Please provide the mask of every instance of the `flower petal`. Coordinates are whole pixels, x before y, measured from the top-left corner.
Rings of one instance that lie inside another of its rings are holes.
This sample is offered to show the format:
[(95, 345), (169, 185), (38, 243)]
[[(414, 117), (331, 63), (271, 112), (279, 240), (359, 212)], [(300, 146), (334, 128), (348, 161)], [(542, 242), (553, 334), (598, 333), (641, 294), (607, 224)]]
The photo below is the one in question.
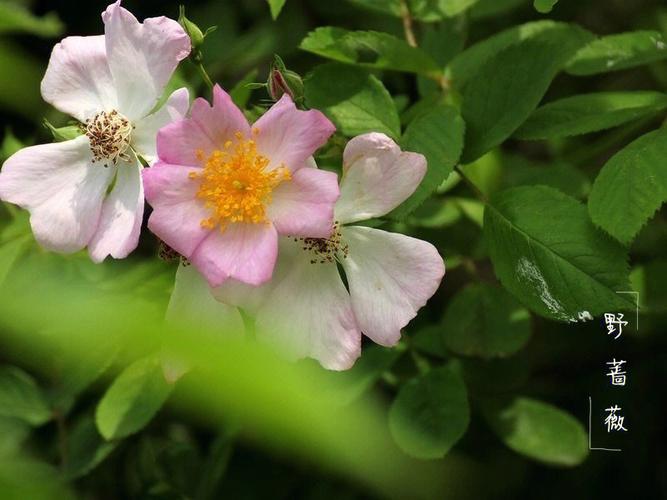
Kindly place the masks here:
[(134, 121), (145, 116), (153, 109), (171, 76), (180, 61), (187, 57), (191, 49), (190, 39), (180, 25), (175, 21), (164, 17), (148, 18), (141, 23), (127, 10), (121, 7), (120, 0), (108, 6), (102, 16), (105, 26), (105, 39), (110, 71), (113, 76), (118, 96), (118, 111)]
[(341, 195), (336, 205), (335, 219), (343, 223), (355, 222), (385, 215), (399, 205), (413, 193), (425, 175), (427, 167), (425, 157), (419, 153), (402, 152), (398, 145), (386, 135), (379, 133), (368, 133), (354, 138), (348, 142), (344, 152), (344, 170), (341, 182)]
[(201, 169), (194, 167), (188, 167), (158, 162), (152, 167), (142, 170), (142, 176), (146, 200), (153, 207), (153, 211), (148, 221), (148, 228), (169, 246), (184, 256), (190, 256), (201, 242), (209, 235), (210, 231), (201, 227), (201, 221), (208, 218), (210, 214), (208, 209), (196, 199), (198, 184), (188, 177), (189, 173)]
[(109, 168), (91, 164), (92, 158), (87, 136), (81, 136), (73, 140), (30, 147), (20, 150), (6, 161), (0, 174), (0, 198), (28, 209), (31, 214), (31, 225), (36, 239), (45, 248), (66, 253), (77, 251), (86, 246), (97, 228), (101, 209), (107, 188), (115, 172), (115, 167)]
[(187, 88), (182, 88), (173, 92), (169, 97), (165, 103), (160, 109), (137, 122), (132, 137), (133, 148), (150, 164), (154, 163), (157, 159), (156, 144), (157, 134), (159, 130), (166, 125), (177, 120), (184, 118), (187, 113), (189, 106), (189, 94)]
[(141, 177), (141, 165), (133, 154), (133, 161), (119, 163), (114, 187), (104, 201), (101, 212), (98, 227), (88, 246), (90, 257), (95, 262), (101, 262), (109, 255), (118, 259), (127, 257), (136, 247), (138, 243), (144, 211), (144, 195)]
[(272, 193), (272, 202), (267, 211), (268, 218), (274, 223), (279, 234), (294, 236), (320, 238), (329, 238), (333, 229), (333, 218), (334, 204), (339, 195), (337, 177), (335, 173), (313, 168), (303, 168), (294, 173), (291, 180), (280, 184)]
[(417, 313), (438, 288), (445, 271), (444, 263), (434, 246), (427, 242), (400, 234), (392, 233), (367, 227), (354, 226), (342, 228), (343, 241), (349, 245), (349, 254), (342, 262), (349, 286), (354, 312), (362, 332), (378, 344), (390, 347), (400, 340), (400, 331)]
[(41, 84), (41, 92), (44, 99), (59, 110), (83, 122), (103, 110), (115, 109), (117, 105), (116, 89), (108, 66), (104, 35), (81, 37), (67, 37), (55, 46), (52, 52), (46, 72)]
[(158, 134), (157, 149), (159, 158), (168, 163), (195, 166), (201, 165), (201, 161), (196, 157), (199, 150), (207, 157), (214, 149), (221, 149), (226, 141), (234, 138), (234, 133), (239, 132), (246, 136), (250, 135), (250, 128), (245, 117), (226, 92), (216, 85), (213, 92), (213, 107), (204, 98), (198, 98), (193, 102), (190, 118), (177, 121), (161, 129)]
[(264, 224), (236, 223), (231, 224), (222, 231), (216, 228), (212, 230), (191, 255), (184, 254), (200, 271), (206, 278), (212, 287), (217, 287), (230, 278), (252, 285), (261, 285), (271, 278), (277, 257), (278, 245), (276, 228), (271, 224)]
[(335, 131), (335, 127), (320, 111), (314, 110), (304, 111), (298, 110), (289, 96), (285, 93), (279, 101), (270, 108), (252, 127), (258, 131), (256, 139), (258, 151), (269, 159), (270, 163), (267, 169), (272, 169), (284, 164), (292, 173), (303, 167), (308, 158), (319, 148), (325, 144), (328, 139)]
[[(310, 256), (297, 247), (292, 250), (290, 261), (284, 264), (287, 268), (286, 275), (276, 286), (260, 309), (256, 319), (256, 333), (258, 338), (274, 346), (292, 359), (311, 357), (318, 360), (326, 369), (341, 370), (350, 368), (361, 354), (361, 334), (355, 320), (349, 295), (334, 263), (310, 264)], [(281, 268), (283, 264), (284, 245), (281, 245)]]
[(176, 274), (174, 289), (170, 298), (166, 316), (167, 321), (174, 324), (190, 328), (197, 331), (203, 330), (222, 334), (225, 338), (242, 336), (245, 330), (243, 320), (237, 308), (217, 301), (211, 293), (208, 284), (202, 275), (191, 265), (179, 265)]

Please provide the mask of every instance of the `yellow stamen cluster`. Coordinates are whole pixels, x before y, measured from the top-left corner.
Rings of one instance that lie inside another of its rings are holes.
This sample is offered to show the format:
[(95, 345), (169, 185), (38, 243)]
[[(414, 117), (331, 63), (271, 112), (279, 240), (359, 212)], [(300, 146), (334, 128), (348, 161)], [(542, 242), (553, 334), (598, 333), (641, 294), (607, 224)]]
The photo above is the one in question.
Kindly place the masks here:
[[(191, 179), (200, 181), (200, 185), (196, 196), (202, 200), (211, 213), (210, 217), (201, 221), (201, 226), (210, 230), (219, 226), (222, 231), (231, 223), (260, 223), (266, 221), (266, 208), (271, 200), (271, 193), (280, 183), (291, 179), (290, 171), (283, 165), (269, 171), (265, 170), (271, 160), (258, 153), (255, 141), (245, 137), (238, 131), (235, 135), (236, 141), (226, 141), (222, 150), (214, 150), (207, 159), (201, 151), (196, 152), (198, 159), (203, 162), (203, 171), (190, 173)], [(253, 135), (259, 133), (255, 128)]]

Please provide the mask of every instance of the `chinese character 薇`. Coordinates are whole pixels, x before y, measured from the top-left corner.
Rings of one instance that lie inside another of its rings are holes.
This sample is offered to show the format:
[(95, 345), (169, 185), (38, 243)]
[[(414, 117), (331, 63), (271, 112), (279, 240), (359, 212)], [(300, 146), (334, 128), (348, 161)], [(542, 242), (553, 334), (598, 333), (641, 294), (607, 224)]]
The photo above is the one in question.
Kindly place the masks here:
[(615, 405), (611, 407), (604, 410), (609, 413), (604, 422), (607, 427), (607, 432), (616, 431), (628, 431), (623, 425), (624, 417), (616, 414), (616, 412), (621, 411), (621, 408)]
[(626, 361), (622, 360), (616, 361), (615, 358), (610, 362), (605, 363), (609, 366), (609, 371), (607, 374), (611, 380), (611, 384), (615, 386), (625, 386), (626, 380), (626, 372), (622, 368)]
[(623, 314), (621, 313), (613, 314), (615, 313), (604, 313), (605, 323), (608, 331), (607, 335), (617, 333), (614, 339), (618, 339), (621, 335), (624, 326), (627, 326), (628, 322), (623, 320)]

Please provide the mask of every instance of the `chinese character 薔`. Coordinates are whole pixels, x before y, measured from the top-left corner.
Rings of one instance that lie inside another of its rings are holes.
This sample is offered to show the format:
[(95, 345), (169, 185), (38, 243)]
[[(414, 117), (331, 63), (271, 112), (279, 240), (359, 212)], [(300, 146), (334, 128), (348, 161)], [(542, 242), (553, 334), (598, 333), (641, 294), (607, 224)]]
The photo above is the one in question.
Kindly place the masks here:
[(613, 314), (615, 313), (605, 313), (604, 316), (605, 322), (607, 329), (607, 335), (617, 333), (614, 339), (617, 339), (621, 336), (624, 326), (627, 326), (628, 322), (623, 320), (624, 315), (621, 313)]
[(604, 410), (609, 413), (606, 417), (604, 422), (607, 427), (607, 432), (609, 433), (612, 431), (627, 431), (627, 429), (623, 426), (624, 416), (617, 415), (616, 412), (620, 412), (622, 408), (615, 405), (611, 407)]
[(615, 386), (625, 386), (626, 380), (626, 372), (622, 368), (626, 361), (622, 360), (616, 361), (615, 358), (611, 361), (606, 363), (609, 367), (609, 371), (607, 374), (611, 380), (611, 384)]

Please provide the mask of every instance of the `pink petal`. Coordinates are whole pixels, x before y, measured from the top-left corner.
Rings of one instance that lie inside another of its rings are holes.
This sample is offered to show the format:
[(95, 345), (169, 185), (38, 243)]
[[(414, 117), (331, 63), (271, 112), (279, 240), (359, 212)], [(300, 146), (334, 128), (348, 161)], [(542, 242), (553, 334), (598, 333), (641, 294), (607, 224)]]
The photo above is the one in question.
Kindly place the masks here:
[(141, 177), (141, 165), (135, 156), (132, 163), (119, 163), (114, 187), (105, 200), (103, 204), (98, 227), (88, 246), (89, 253), (93, 262), (101, 262), (109, 255), (117, 259), (127, 257), (137, 246), (143, 219), (144, 205), (144, 195)]
[(283, 164), (293, 172), (301, 168), (309, 157), (319, 148), (325, 144), (328, 139), (335, 131), (335, 126), (320, 112), (316, 110), (302, 111), (298, 110), (287, 93), (275, 104), (252, 126), (259, 131), (256, 139), (258, 151), (270, 160), (269, 169), (275, 168)]
[(213, 107), (209, 105), (207, 101), (201, 98), (196, 99), (192, 106), (190, 118), (181, 120), (173, 123), (160, 130), (157, 141), (158, 157), (165, 162), (184, 165), (198, 166), (202, 163), (197, 157), (197, 152), (201, 151), (206, 158), (213, 150), (221, 149), (226, 141), (234, 138), (234, 133), (239, 132), (247, 137), (250, 133), (250, 128), (243, 114), (233, 102), (226, 92), (216, 85), (214, 89)]
[(404, 201), (414, 192), (426, 173), (426, 158), (421, 154), (401, 151), (398, 145), (386, 135), (379, 133), (368, 133), (354, 138), (348, 142), (344, 152), (344, 170), (341, 182), (341, 195), (336, 205), (335, 219), (343, 223), (355, 222), (385, 215)]
[(210, 213), (196, 197), (199, 184), (189, 178), (189, 173), (202, 170), (197, 167), (188, 167), (177, 165), (173, 165), (159, 161), (152, 167), (143, 170), (142, 175), (146, 200), (153, 207), (153, 211), (148, 221), (148, 228), (163, 241), (183, 256), (189, 257), (203, 240), (209, 235), (210, 231), (201, 227), (201, 221), (210, 218)]
[(339, 195), (337, 177), (335, 173), (313, 168), (303, 168), (294, 173), (291, 180), (282, 183), (272, 192), (272, 202), (267, 211), (268, 218), (274, 223), (279, 234), (284, 235), (320, 238), (328, 238), (331, 234), (333, 227), (333, 206)]
[(396, 345), (400, 338), (400, 331), (410, 320), (416, 316), (417, 312), (437, 290), (445, 272), (444, 262), (433, 245), (427, 242), (399, 234), (387, 232), (367, 227), (343, 227), (342, 233), (343, 239), (349, 246), (349, 254), (342, 262), (348, 281), (354, 312), (362, 332), (377, 343), (386, 346)]
[(160, 109), (137, 122), (132, 137), (132, 144), (136, 151), (149, 163), (155, 162), (157, 158), (156, 146), (157, 132), (164, 126), (177, 120), (183, 119), (187, 113), (189, 106), (189, 94), (187, 88), (182, 88), (173, 92), (169, 97), (165, 103)]
[(167, 321), (177, 326), (186, 327), (194, 331), (203, 331), (221, 335), (226, 338), (243, 336), (245, 329), (243, 320), (237, 308), (217, 301), (210, 292), (208, 284), (202, 275), (191, 265), (179, 265), (176, 274), (174, 289), (170, 298), (166, 316)]
[[(272, 345), (292, 359), (311, 357), (318, 360), (326, 369), (341, 370), (350, 368), (361, 354), (361, 334), (354, 317), (349, 295), (334, 263), (318, 264), (310, 264), (311, 256), (293, 244), (291, 252), (283, 251), (285, 246), (281, 245), (281, 260), (279, 267), (286, 266), (285, 276), (276, 286), (260, 309), (256, 319), (256, 334), (259, 339)], [(289, 253), (287, 260), (283, 261), (283, 255)]]
[(171, 76), (180, 61), (187, 57), (191, 49), (190, 39), (183, 29), (176, 21), (164, 17), (148, 18), (142, 24), (128, 11), (120, 6), (120, 0), (108, 7), (102, 15), (105, 26), (105, 40), (110, 70), (116, 86), (118, 97), (118, 111), (133, 121), (146, 116), (156, 104)]
[(292, 259), (289, 255), (294, 253), (294, 246), (292, 241), (288, 238), (279, 238), (279, 242), (278, 257), (271, 280), (261, 285), (257, 286), (250, 285), (233, 279), (228, 279), (221, 285), (211, 289), (212, 294), (217, 300), (226, 304), (236, 306), (250, 314), (255, 315), (259, 309), (270, 297), (273, 290), (282, 280), (289, 271)]
[(223, 231), (216, 229), (211, 230), (209, 234), (188, 258), (206, 278), (212, 287), (217, 287), (230, 278), (252, 285), (261, 285), (270, 279), (275, 265), (278, 249), (277, 232), (272, 224), (263, 224), (236, 223), (230, 225)]
[(114, 175), (115, 167), (106, 168), (99, 164), (91, 164), (91, 153), (87, 136), (81, 136), (73, 140), (30, 147), (21, 150), (8, 159), (0, 172), (0, 199), (22, 206), (30, 211), (33, 232), (38, 242), (47, 249), (68, 253), (80, 250), (87, 245), (97, 228), (101, 209), (107, 188)]
[(116, 89), (108, 66), (104, 35), (83, 37), (67, 37), (55, 46), (52, 52), (46, 72), (41, 84), (41, 92), (44, 99), (59, 110), (83, 122), (100, 111), (117, 108)]
[(142, 171), (142, 175), (146, 199), (155, 209), (162, 205), (170, 205), (186, 201), (194, 201), (199, 187), (199, 183), (192, 180), (189, 176), (191, 172), (200, 172), (202, 168), (170, 164), (159, 160), (155, 165)]

